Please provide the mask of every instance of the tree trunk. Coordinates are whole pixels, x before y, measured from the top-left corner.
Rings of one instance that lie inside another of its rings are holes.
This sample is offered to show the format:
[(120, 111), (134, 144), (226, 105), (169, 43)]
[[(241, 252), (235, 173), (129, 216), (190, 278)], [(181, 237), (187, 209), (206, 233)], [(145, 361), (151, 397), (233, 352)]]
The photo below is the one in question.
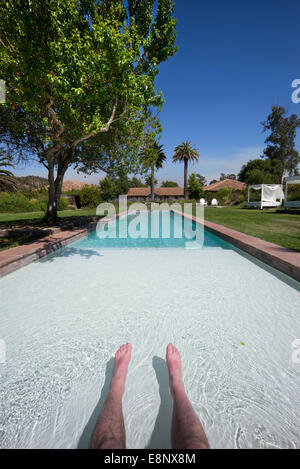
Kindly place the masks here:
[(54, 176), (54, 168), (53, 166), (49, 167), (48, 177), (49, 185), (49, 194), (47, 210), (45, 217), (45, 219), (50, 225), (56, 222), (58, 218), (58, 211), (62, 188), (63, 179), (66, 169), (62, 167), (58, 167), (56, 179)]
[(55, 223), (57, 219), (57, 200), (55, 184), (54, 171), (54, 165), (49, 165), (48, 174), (49, 189), (48, 190), (48, 202), (47, 211), (45, 217), (45, 221), (46, 221), (51, 224), (51, 223)]
[(154, 200), (155, 198), (154, 188), (155, 184), (155, 174), (154, 165), (152, 165), (151, 174), (151, 200)]
[(187, 200), (188, 198), (188, 189), (188, 161), (186, 158), (184, 161), (184, 199)]

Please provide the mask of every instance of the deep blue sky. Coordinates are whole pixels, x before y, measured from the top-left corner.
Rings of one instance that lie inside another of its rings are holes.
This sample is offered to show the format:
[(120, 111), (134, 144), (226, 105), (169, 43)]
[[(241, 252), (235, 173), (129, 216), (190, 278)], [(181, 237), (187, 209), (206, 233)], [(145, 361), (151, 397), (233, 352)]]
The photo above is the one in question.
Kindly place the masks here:
[[(156, 88), (163, 91), (166, 102), (161, 114), (161, 118), (164, 130), (161, 141), (165, 148), (168, 158), (166, 166), (156, 174), (159, 180), (171, 179), (183, 183), (183, 165), (172, 163), (172, 155), (175, 146), (185, 140), (190, 140), (199, 148), (200, 163), (189, 170), (199, 172), (210, 180), (219, 177), (221, 172), (238, 172), (242, 164), (261, 154), (266, 136), (262, 132), (261, 122), (265, 120), (273, 105), (284, 105), (290, 113), (295, 113), (300, 116), (300, 104), (292, 104), (292, 80), (300, 78), (300, 0), (205, 0), (176, 0), (176, 16), (178, 20), (178, 53), (161, 66)], [(45, 174), (42, 169), (35, 167), (27, 168), (17, 174)], [(69, 170), (65, 178), (84, 180), (84, 176)], [(99, 175), (94, 175), (89, 181), (98, 183)], [(297, 137), (297, 149), (300, 150), (300, 130)]]

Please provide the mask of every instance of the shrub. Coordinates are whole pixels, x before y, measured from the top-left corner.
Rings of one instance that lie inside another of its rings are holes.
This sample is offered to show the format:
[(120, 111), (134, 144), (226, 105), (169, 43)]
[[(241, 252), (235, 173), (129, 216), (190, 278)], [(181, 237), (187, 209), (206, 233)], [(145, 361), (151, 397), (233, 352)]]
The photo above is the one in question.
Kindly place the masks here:
[(188, 184), (188, 188), (189, 198), (192, 199), (199, 199), (203, 197), (204, 195), (204, 191), (197, 178), (195, 173), (192, 173), (189, 178)]
[(101, 200), (101, 193), (99, 188), (97, 187), (85, 185), (82, 189), (80, 193), (80, 202), (82, 207), (94, 208), (98, 206)]
[(242, 191), (233, 190), (229, 188), (225, 188), (221, 189), (217, 192), (205, 192), (205, 199), (210, 206), (212, 199), (216, 198), (221, 205), (238, 205), (242, 204), (247, 201), (247, 189), (243, 189)]
[(58, 210), (60, 211), (65, 210), (67, 209), (69, 204), (67, 199), (66, 199), (62, 197), (61, 196), (59, 203), (59, 205)]
[(40, 200), (36, 199), (30, 199), (21, 193), (0, 193), (0, 212), (10, 212), (14, 213), (27, 212), (31, 212), (45, 210), (42, 207), (44, 202)]
[(231, 203), (231, 198), (232, 190), (229, 188), (221, 188), (216, 194), (216, 199), (218, 200), (219, 204), (226, 205), (230, 205)]

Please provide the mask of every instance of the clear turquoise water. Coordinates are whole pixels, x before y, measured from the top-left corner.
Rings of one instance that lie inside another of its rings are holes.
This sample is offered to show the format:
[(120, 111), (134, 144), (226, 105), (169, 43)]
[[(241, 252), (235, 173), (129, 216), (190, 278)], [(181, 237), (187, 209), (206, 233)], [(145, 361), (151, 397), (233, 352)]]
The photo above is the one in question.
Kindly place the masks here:
[[(77, 247), (86, 248), (193, 248), (214, 248), (229, 249), (232, 247), (220, 238), (198, 226), (193, 222), (178, 215), (173, 213), (165, 215), (161, 213), (153, 215), (143, 212), (139, 215), (133, 214), (126, 217), (118, 218), (104, 227), (100, 226), (98, 230), (91, 233), (85, 238), (76, 244)], [(134, 233), (136, 237), (129, 236)], [(132, 224), (133, 229), (129, 230)]]
[[(119, 345), (128, 341), (133, 345), (132, 361), (129, 368), (123, 407), (128, 448), (169, 448), (172, 410), (165, 360), (166, 345), (172, 341), (181, 351), (185, 386), (192, 404), (203, 425), (212, 448), (300, 448), (299, 409), (300, 365), (293, 360), (294, 342), (300, 338), (300, 301), (299, 284), (292, 282), (208, 233), (204, 233), (204, 249), (193, 249), (201, 246), (201, 230), (198, 243), (184, 238), (156, 239), (102, 240), (95, 233), (9, 275), (0, 280), (0, 340), (6, 343), (6, 361), (0, 364), (0, 448), (86, 448), (107, 392), (112, 369), (112, 358)], [(173, 221), (175, 231), (183, 222), (177, 215)]]

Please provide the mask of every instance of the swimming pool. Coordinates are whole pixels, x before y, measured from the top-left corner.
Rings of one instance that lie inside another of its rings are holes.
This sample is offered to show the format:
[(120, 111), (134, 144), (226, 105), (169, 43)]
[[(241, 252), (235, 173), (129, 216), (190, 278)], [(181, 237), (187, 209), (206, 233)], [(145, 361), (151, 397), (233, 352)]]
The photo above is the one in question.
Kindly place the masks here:
[[(292, 361), (293, 343), (300, 335), (299, 306), (299, 285), (249, 257), (209, 233), (205, 233), (203, 248), (194, 249), (181, 240), (176, 246), (157, 240), (151, 245), (144, 239), (144, 244), (136, 240), (128, 243), (100, 239), (92, 232), (89, 236), (63, 249), (1, 279), (0, 337), (6, 344), (6, 362), (0, 365), (0, 447), (5, 448), (69, 448), (86, 447), (97, 415), (105, 397), (112, 365), (111, 357), (122, 342), (129, 341), (133, 344), (133, 355), (123, 402), (128, 448), (168, 448), (172, 404), (169, 396), (164, 358), (166, 345), (172, 340), (182, 353), (184, 378), (189, 397), (201, 420), (213, 448), (299, 448), (299, 401), (300, 365)], [(174, 222), (181, 225), (182, 219), (175, 217)]]

